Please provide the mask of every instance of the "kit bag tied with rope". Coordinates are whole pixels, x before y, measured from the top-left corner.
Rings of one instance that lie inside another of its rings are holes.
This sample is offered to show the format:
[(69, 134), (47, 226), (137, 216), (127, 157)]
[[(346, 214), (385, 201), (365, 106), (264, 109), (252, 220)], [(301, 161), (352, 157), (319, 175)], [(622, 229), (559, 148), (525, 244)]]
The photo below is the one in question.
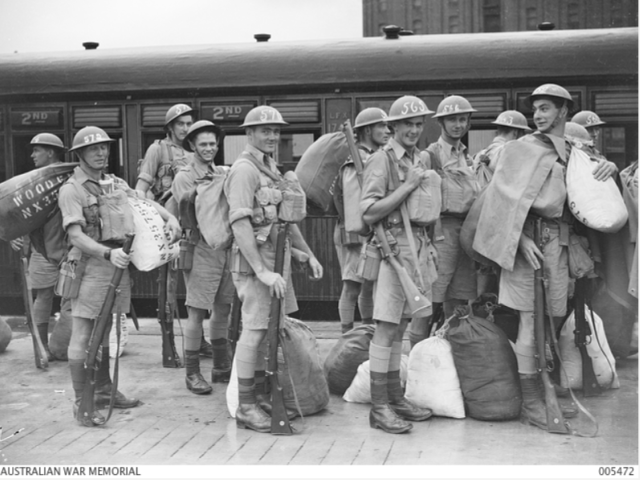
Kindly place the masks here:
[[(586, 347), (588, 355), (591, 359), (594, 373), (601, 388), (621, 388), (615, 367), (615, 359), (609, 347), (601, 318), (585, 305), (585, 317), (588, 323), (591, 335)], [(583, 388), (582, 371), (582, 358), (579, 350), (575, 343), (575, 310), (567, 319), (561, 330), (558, 342), (563, 367), (560, 371), (560, 382), (562, 387), (579, 390)]]
[(481, 318), (471, 313), (465, 316), (457, 316), (450, 320), (447, 337), (451, 345), (455, 365), (464, 399), (465, 408), (468, 416), (480, 420), (505, 420), (517, 418), (520, 413), (522, 398), (515, 354), (504, 331), (489, 319)]
[(347, 332), (341, 336), (329, 353), (324, 363), (324, 373), (327, 380), (330, 392), (339, 395), (343, 395), (349, 387), (357, 373), (358, 367), (363, 363), (369, 359), (369, 345), (375, 331), (375, 325), (361, 325)]
[(297, 223), (305, 219), (307, 213), (306, 208), (306, 196), (294, 171), (289, 171), (284, 174), (282, 181), (277, 185), (282, 194), (282, 199), (279, 205), (278, 212), (278, 216), (281, 221), (293, 223)]

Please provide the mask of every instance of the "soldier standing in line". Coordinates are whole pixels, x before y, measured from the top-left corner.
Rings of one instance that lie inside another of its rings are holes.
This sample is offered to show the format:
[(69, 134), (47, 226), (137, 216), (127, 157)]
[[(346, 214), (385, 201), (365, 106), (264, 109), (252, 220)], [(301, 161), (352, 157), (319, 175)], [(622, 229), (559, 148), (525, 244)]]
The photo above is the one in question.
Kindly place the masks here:
[[(61, 228), (61, 215), (59, 210), (44, 226), (40, 232), (33, 232), (38, 234), (42, 244), (36, 249), (32, 241), (29, 247), (32, 251), (29, 261), (29, 280), (35, 293), (33, 317), (46, 352), (48, 361), (67, 359), (66, 346), (62, 345), (61, 351), (56, 350), (55, 356), (51, 351), (49, 345), (48, 329), (54, 296), (54, 288), (58, 279), (59, 270), (58, 265), (66, 253), (65, 234)], [(31, 157), (37, 169), (63, 162), (65, 148), (62, 141), (55, 135), (48, 133), (40, 133), (33, 138), (30, 143), (33, 147)], [(71, 305), (69, 299), (61, 299), (60, 325), (67, 325), (70, 332), (71, 312)], [(22, 249), (29, 240), (28, 236), (19, 238), (10, 242), (12, 247), (16, 251)], [(38, 249), (46, 252), (46, 258)]]
[[(242, 302), (242, 332), (235, 351), (238, 377), (239, 404), (236, 414), (237, 427), (252, 429), (259, 432), (269, 432), (271, 428), (271, 406), (264, 389), (265, 371), (265, 354), (261, 353), (269, 323), (270, 305), (273, 295), (279, 299), (284, 299), (284, 315), (297, 310), (297, 305), (290, 276), (290, 247), (285, 256), (285, 267), (283, 276), (274, 272), (275, 258), (275, 241), (278, 204), (281, 197), (278, 185), (282, 179), (272, 155), (279, 144), (281, 126), (287, 124), (275, 108), (268, 106), (259, 106), (248, 112), (242, 125), (247, 134), (247, 146), (233, 165), (224, 187), (229, 205), (229, 218), (234, 238), (232, 249), (232, 274), (239, 298)], [(297, 225), (291, 224), (288, 244), (309, 255), (309, 265), (315, 279), (320, 279), (324, 273), (322, 267), (305, 241)], [(291, 419), (296, 413), (287, 411)]]
[(594, 147), (598, 148), (598, 139), (600, 135), (602, 125), (606, 124), (606, 122), (602, 121), (596, 113), (588, 110), (584, 110), (577, 113), (572, 117), (571, 122), (576, 123), (586, 128), (591, 137)]
[[(122, 191), (129, 195), (136, 195), (125, 181), (113, 175), (102, 173), (108, 164), (111, 139), (104, 130), (93, 126), (82, 128), (75, 136), (70, 151), (75, 152), (80, 164), (66, 183), (61, 187), (58, 201), (62, 216), (62, 225), (72, 247), (67, 257), (85, 265), (83, 274), (74, 278), (79, 284), (75, 298), (71, 298), (73, 329), (68, 352), (71, 377), (75, 396), (75, 408), (79, 407), (86, 378), (85, 362), (87, 357), (87, 349), (96, 319), (99, 315), (116, 268), (125, 269), (112, 312), (129, 313), (131, 286), (127, 268), (131, 257), (121, 249), (126, 235), (123, 226), (124, 209), (129, 205), (116, 205), (100, 212), (99, 205), (110, 200), (116, 191)], [(102, 360), (96, 373), (95, 404), (98, 409), (109, 405), (112, 385), (109, 369), (109, 343), (107, 335), (104, 340)], [(154, 204), (175, 239), (179, 238), (181, 230), (177, 219), (158, 204)], [(131, 408), (140, 404), (138, 399), (127, 397), (118, 391), (115, 396), (115, 408)], [(97, 411), (92, 414), (93, 424), (103, 424), (106, 420)]]
[[(184, 271), (187, 294), (185, 303), (188, 310), (188, 321), (184, 331), (185, 347), (186, 384), (188, 389), (196, 394), (208, 394), (213, 390), (200, 373), (199, 354), (203, 321), (207, 311), (212, 309), (210, 324), (210, 334), (213, 350), (213, 368), (211, 374), (212, 383), (229, 381), (231, 366), (227, 348), (227, 334), (229, 315), (234, 294), (234, 288), (228, 265), (228, 249), (217, 250), (207, 245), (200, 236), (194, 248), (192, 269)], [(193, 124), (189, 129), (184, 141), (184, 149), (194, 154), (190, 162), (180, 169), (171, 186), (172, 194), (178, 203), (195, 188), (196, 181), (211, 173), (223, 173), (225, 168), (215, 166), (213, 162), (223, 136), (221, 129), (208, 120), (201, 120)]]
[[(413, 96), (405, 96), (396, 100), (390, 108), (388, 120), (395, 134), (384, 147), (370, 156), (365, 167), (360, 206), (364, 221), (371, 226), (382, 221), (387, 237), (394, 242), (398, 252), (396, 257), (415, 282), (419, 270), (425, 280), (426, 296), (429, 300), (431, 296), (430, 286), (436, 275), (430, 240), (427, 235), (426, 227), (411, 223), (411, 232), (407, 231), (403, 222), (399, 221), (401, 204), (410, 197), (426, 177), (429, 167), (426, 155), (421, 155), (416, 146), (422, 133), (425, 116), (431, 112), (420, 98)], [(403, 335), (412, 314), (397, 274), (385, 261), (381, 263), (375, 289), (373, 318), (376, 323), (376, 329), (369, 348), (372, 408), (369, 417), (370, 427), (397, 434), (408, 432), (413, 426), (404, 420), (423, 421), (431, 417), (431, 410), (415, 406), (406, 399), (400, 381), (400, 369)], [(417, 248), (417, 262), (413, 257), (410, 235)]]
[[(354, 169), (353, 161), (349, 160), (341, 168), (334, 185), (334, 200), (339, 216), (334, 233), (334, 242), (341, 270), (343, 286), (338, 306), (341, 324), (342, 334), (353, 329), (356, 301), (363, 324), (372, 324), (373, 306), (373, 282), (364, 280), (356, 274), (358, 261), (363, 242), (363, 237), (353, 232), (346, 232), (344, 213), (345, 209), (343, 181), (346, 169)], [(390, 133), (387, 124), (387, 114), (379, 108), (367, 108), (356, 116), (354, 128), (357, 139), (358, 151), (364, 165), (369, 156), (387, 143)]]

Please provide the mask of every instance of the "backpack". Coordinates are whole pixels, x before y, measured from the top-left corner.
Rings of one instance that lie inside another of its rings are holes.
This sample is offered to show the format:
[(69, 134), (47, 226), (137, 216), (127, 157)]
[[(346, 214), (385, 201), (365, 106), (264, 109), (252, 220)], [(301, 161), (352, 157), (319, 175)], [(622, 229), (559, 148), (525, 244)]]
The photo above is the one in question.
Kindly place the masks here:
[(439, 149), (432, 144), (426, 151), (430, 156), (433, 169), (439, 174), (442, 179), (442, 213), (459, 214), (466, 214), (470, 209), (479, 193), (480, 189), (478, 182), (474, 173), (471, 168), (464, 169), (460, 168), (456, 168), (444, 170), (442, 164), (439, 153)]

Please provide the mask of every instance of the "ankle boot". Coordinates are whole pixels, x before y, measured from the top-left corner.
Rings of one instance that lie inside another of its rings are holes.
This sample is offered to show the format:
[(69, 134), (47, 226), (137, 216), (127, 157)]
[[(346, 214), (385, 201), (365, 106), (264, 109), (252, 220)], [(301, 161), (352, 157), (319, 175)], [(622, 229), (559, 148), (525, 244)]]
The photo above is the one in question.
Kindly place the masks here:
[(201, 395), (212, 393), (212, 388), (206, 381), (200, 373), (199, 360), (199, 352), (186, 350), (185, 355), (186, 379), (185, 379), (187, 388), (195, 394)]
[(213, 349), (212, 345), (208, 342), (206, 340), (204, 336), (204, 331), (202, 334), (199, 352), (199, 355), (201, 355), (208, 358), (212, 358), (213, 356)]
[(231, 363), (229, 355), (228, 342), (226, 338), (221, 338), (212, 340), (213, 358), (213, 367), (211, 373), (211, 383), (228, 383), (230, 379), (231, 369)]
[[(96, 408), (109, 408), (112, 386), (112, 381), (110, 375), (110, 348), (103, 346), (102, 360), (96, 373), (96, 385), (94, 399)], [(132, 397), (127, 397), (119, 391), (116, 391), (113, 408), (125, 409), (132, 408), (140, 404), (140, 400)]]
[(520, 381), (522, 392), (522, 404), (520, 418), (522, 423), (536, 426), (547, 431), (547, 424), (546, 407), (543, 398), (538, 379), (538, 374), (528, 375), (530, 374), (520, 374)]
[(269, 433), (271, 430), (271, 417), (266, 413), (262, 409), (258, 404), (244, 404), (240, 403), (237, 408), (236, 413), (236, 424), (238, 428), (247, 429), (251, 429), (258, 432), (265, 433)]
[(412, 429), (412, 424), (405, 421), (396, 414), (391, 408), (388, 402), (387, 387), (387, 373), (372, 372), (370, 374), (372, 406), (369, 417), (369, 421), (371, 428), (379, 428), (388, 433), (398, 434), (407, 432)]
[(52, 362), (56, 359), (50, 351), (48, 341), (48, 322), (43, 324), (37, 324), (36, 326), (43, 345), (45, 350), (48, 362)]
[(354, 326), (353, 322), (349, 323), (341, 323), (341, 333), (344, 334), (353, 329), (354, 327)]
[(75, 397), (73, 409), (73, 415), (82, 426), (91, 427), (98, 425), (103, 425), (106, 421), (104, 417), (96, 410), (89, 415), (79, 418), (78, 417), (78, 411), (82, 398), (86, 377), (86, 372), (84, 366), (84, 361), (80, 360), (69, 360), (69, 366)]
[(418, 407), (405, 398), (400, 379), (400, 372), (397, 371), (387, 373), (387, 382), (388, 380), (387, 390), (390, 408), (401, 417), (410, 421), (424, 421), (428, 419), (432, 416), (432, 411), (427, 408)]

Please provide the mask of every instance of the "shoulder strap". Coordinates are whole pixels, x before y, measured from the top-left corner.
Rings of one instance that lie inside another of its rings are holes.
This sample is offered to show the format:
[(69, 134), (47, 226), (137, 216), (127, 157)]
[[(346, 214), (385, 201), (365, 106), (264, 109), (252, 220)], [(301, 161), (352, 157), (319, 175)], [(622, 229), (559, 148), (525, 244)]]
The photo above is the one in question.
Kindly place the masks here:
[(398, 163), (395, 153), (392, 149), (389, 148), (384, 150), (386, 150), (388, 161), (388, 166), (390, 178), (389, 183), (392, 191), (397, 189), (400, 185), (397, 162)]
[(169, 160), (169, 163), (172, 164), (173, 162), (173, 155), (171, 147), (168, 142), (164, 139), (161, 139), (160, 142), (165, 147), (167, 151), (167, 155)]
[(250, 155), (243, 151), (240, 155), (239, 159), (244, 159), (249, 161), (260, 171), (276, 182), (280, 182), (281, 178), (275, 173), (268, 169), (254, 158)]

